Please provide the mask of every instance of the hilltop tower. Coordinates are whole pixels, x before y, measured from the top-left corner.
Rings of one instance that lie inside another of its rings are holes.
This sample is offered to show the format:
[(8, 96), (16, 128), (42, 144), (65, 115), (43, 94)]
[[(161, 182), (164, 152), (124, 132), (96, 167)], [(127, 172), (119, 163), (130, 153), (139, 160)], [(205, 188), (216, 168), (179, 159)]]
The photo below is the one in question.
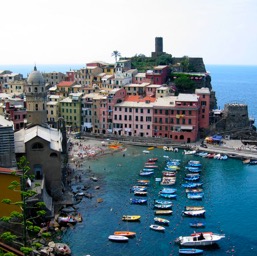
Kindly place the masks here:
[(163, 38), (161, 37), (156, 37), (155, 40), (155, 52), (152, 52), (152, 57), (155, 58), (163, 54), (164, 54), (163, 49)]
[(36, 65), (33, 70), (30, 74), (27, 80), (26, 93), (26, 98), (27, 118), (28, 124), (40, 125), (46, 123), (47, 121), (46, 100), (45, 82), (43, 77), (41, 73), (37, 70)]

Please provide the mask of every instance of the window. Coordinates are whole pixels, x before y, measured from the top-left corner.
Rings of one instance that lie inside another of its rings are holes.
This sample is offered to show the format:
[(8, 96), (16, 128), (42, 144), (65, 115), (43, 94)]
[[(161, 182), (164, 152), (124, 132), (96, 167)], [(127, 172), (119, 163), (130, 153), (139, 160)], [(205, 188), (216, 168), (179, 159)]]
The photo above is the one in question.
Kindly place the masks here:
[(143, 113), (144, 112), (143, 109), (140, 109), (140, 113)]
[(50, 158), (51, 157), (57, 158), (58, 155), (56, 155), (58, 154), (54, 152), (50, 154)]
[(192, 120), (190, 119), (188, 119), (188, 124), (191, 124), (192, 122)]
[(141, 116), (140, 119), (141, 122), (143, 122), (143, 116)]
[(40, 150), (44, 148), (43, 144), (38, 142), (34, 143), (32, 146), (32, 150)]

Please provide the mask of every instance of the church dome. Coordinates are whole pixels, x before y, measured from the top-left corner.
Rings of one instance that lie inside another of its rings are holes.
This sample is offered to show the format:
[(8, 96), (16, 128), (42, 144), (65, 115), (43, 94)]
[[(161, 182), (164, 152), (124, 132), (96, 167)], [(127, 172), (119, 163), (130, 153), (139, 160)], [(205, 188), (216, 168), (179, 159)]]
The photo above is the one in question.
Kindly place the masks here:
[(34, 85), (44, 84), (44, 82), (45, 82), (43, 77), (41, 73), (42, 72), (37, 71), (36, 65), (34, 68), (34, 71), (31, 72), (27, 80), (28, 84), (33, 84), (31, 85), (35, 84)]

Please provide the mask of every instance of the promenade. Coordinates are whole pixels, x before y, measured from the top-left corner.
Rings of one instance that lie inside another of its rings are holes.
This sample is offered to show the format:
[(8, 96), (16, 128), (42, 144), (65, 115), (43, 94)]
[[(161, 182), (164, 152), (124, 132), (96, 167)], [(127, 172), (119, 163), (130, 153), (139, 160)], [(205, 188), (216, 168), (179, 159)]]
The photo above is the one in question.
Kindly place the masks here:
[(201, 146), (201, 141), (193, 143), (175, 143), (170, 140), (171, 139), (165, 138), (130, 137), (120, 136), (115, 136), (94, 134), (90, 134), (84, 133), (81, 138), (85, 140), (95, 140), (95, 143), (99, 145), (96, 141), (114, 141), (119, 142), (125, 145), (132, 145), (136, 146), (149, 147), (153, 146), (156, 147), (171, 146), (174, 148), (178, 148), (187, 150), (191, 150), (193, 149), (199, 151), (203, 151), (213, 153), (219, 153), (228, 155), (230, 157), (241, 159), (257, 159), (257, 147), (250, 145), (245, 145), (239, 140), (223, 140), (221, 145), (207, 144), (207, 148)]

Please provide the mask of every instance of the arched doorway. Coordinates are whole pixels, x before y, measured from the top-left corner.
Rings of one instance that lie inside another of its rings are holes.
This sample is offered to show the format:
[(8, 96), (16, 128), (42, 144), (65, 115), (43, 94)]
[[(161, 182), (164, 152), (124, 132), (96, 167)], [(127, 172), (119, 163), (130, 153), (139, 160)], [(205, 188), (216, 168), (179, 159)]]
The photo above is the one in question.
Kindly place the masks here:
[(33, 166), (34, 176), (35, 174), (35, 179), (42, 179), (43, 175), (42, 170), (42, 166), (40, 164), (36, 164)]

